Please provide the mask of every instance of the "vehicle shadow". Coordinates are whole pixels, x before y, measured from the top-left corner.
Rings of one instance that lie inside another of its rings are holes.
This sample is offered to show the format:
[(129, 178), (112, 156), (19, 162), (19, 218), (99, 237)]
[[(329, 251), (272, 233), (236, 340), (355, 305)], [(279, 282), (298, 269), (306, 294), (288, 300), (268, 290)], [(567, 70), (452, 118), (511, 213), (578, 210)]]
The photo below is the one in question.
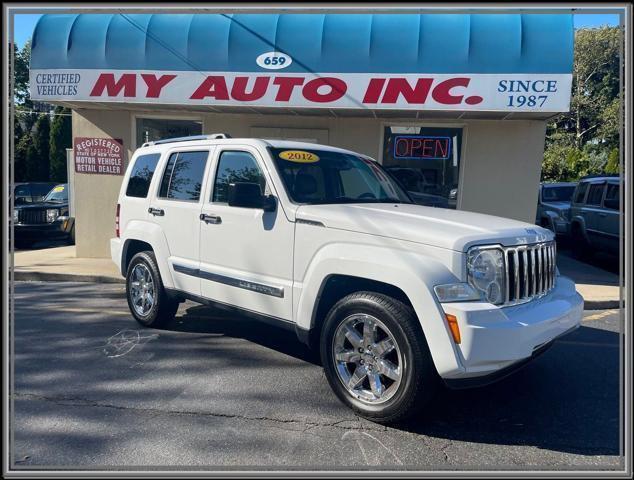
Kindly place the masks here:
[(321, 367), (321, 362), (319, 358), (319, 352), (312, 350), (299, 341), (294, 331), (273, 325), (267, 324), (244, 315), (239, 315), (234, 312), (212, 306), (188, 304), (179, 311), (175, 319), (163, 328), (165, 330), (188, 333), (221, 334), (228, 337), (239, 338), (249, 341)]
[(402, 427), (405, 431), (458, 441), (525, 446), (531, 445), (539, 448), (586, 455), (619, 455), (619, 333), (583, 326), (558, 342), (548, 351), (527, 366), (495, 384), (479, 388), (460, 390), (443, 389), (418, 420)]
[[(394, 427), (402, 431), (455, 441), (525, 446), (586, 455), (619, 455), (619, 333), (586, 326), (582, 327), (554, 344), (551, 349), (516, 373), (492, 385), (472, 389), (456, 390), (442, 388), (432, 403), (413, 421)], [(315, 365), (320, 365), (319, 354), (300, 343), (293, 332), (209, 306), (193, 306), (185, 309), (165, 330), (194, 333), (215, 334), (244, 339)]]

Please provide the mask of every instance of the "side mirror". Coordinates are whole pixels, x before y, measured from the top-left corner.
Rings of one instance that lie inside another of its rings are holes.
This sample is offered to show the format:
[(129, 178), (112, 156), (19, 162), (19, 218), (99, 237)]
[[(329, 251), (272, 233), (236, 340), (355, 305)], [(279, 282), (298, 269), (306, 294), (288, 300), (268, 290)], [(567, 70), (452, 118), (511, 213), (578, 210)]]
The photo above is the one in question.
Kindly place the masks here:
[(271, 195), (266, 196), (262, 195), (260, 185), (254, 182), (237, 182), (235, 183), (230, 183), (228, 190), (228, 205), (231, 206), (246, 208), (258, 208), (268, 212), (276, 210), (276, 199)]

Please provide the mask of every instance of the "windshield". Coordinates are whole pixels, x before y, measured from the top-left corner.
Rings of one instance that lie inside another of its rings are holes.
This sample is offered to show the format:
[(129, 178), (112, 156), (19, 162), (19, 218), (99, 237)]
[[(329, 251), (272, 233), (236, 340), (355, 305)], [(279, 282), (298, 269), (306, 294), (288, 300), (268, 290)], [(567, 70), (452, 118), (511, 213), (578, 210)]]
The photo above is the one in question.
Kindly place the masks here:
[(68, 193), (67, 189), (65, 185), (57, 185), (44, 197), (43, 202), (64, 203), (68, 201)]
[(570, 202), (575, 188), (574, 184), (573, 186), (566, 186), (550, 187), (544, 186), (542, 190), (542, 200), (546, 202)]
[(330, 151), (309, 149), (295, 150), (284, 148), (269, 148), (270, 152), (290, 197), (295, 203), (310, 204), (363, 203), (412, 203), (407, 194), (387, 172), (376, 162), (356, 155)]

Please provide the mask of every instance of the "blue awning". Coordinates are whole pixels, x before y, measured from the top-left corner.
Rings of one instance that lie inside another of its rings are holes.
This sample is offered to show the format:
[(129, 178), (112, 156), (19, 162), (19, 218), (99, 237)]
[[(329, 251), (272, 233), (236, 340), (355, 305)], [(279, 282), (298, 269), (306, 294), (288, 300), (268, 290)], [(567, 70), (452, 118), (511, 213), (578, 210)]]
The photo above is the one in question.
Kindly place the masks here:
[(526, 14), (195, 14), (54, 14), (41, 16), (32, 39), (31, 70), (62, 69), (156, 70), (222, 72), (251, 72), (261, 70), (253, 60), (263, 53), (273, 51), (287, 53), (294, 61), (284, 72), (401, 73), (451, 74), (456, 73), (495, 74), (518, 73), (571, 74), (573, 65), (573, 20), (571, 14)]

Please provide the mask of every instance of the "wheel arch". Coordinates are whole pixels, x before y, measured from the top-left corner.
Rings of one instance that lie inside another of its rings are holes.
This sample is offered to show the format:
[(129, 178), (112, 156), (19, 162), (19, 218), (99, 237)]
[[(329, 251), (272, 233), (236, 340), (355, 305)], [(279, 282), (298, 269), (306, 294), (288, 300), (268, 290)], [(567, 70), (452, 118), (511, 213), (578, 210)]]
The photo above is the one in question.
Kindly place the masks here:
[(169, 265), (168, 260), (170, 253), (165, 236), (161, 229), (158, 225), (142, 221), (132, 221), (126, 226), (121, 253), (121, 273), (125, 278), (127, 267), (130, 261), (136, 253), (145, 250), (150, 250), (154, 253), (156, 261), (161, 277), (162, 282), (166, 288), (173, 288), (174, 284)]
[(339, 299), (355, 291), (370, 291), (391, 295), (412, 308), (427, 342), (439, 375), (463, 371), (456, 346), (453, 342), (449, 328), (444, 318), (444, 313), (433, 292), (433, 286), (459, 281), (446, 265), (438, 259), (423, 254), (382, 247), (370, 247), (347, 244), (331, 244), (315, 255), (303, 278), (304, 282), (295, 284), (294, 295), (297, 299), (294, 308), (297, 334), (303, 342), (315, 347), (318, 332), (329, 308)]

